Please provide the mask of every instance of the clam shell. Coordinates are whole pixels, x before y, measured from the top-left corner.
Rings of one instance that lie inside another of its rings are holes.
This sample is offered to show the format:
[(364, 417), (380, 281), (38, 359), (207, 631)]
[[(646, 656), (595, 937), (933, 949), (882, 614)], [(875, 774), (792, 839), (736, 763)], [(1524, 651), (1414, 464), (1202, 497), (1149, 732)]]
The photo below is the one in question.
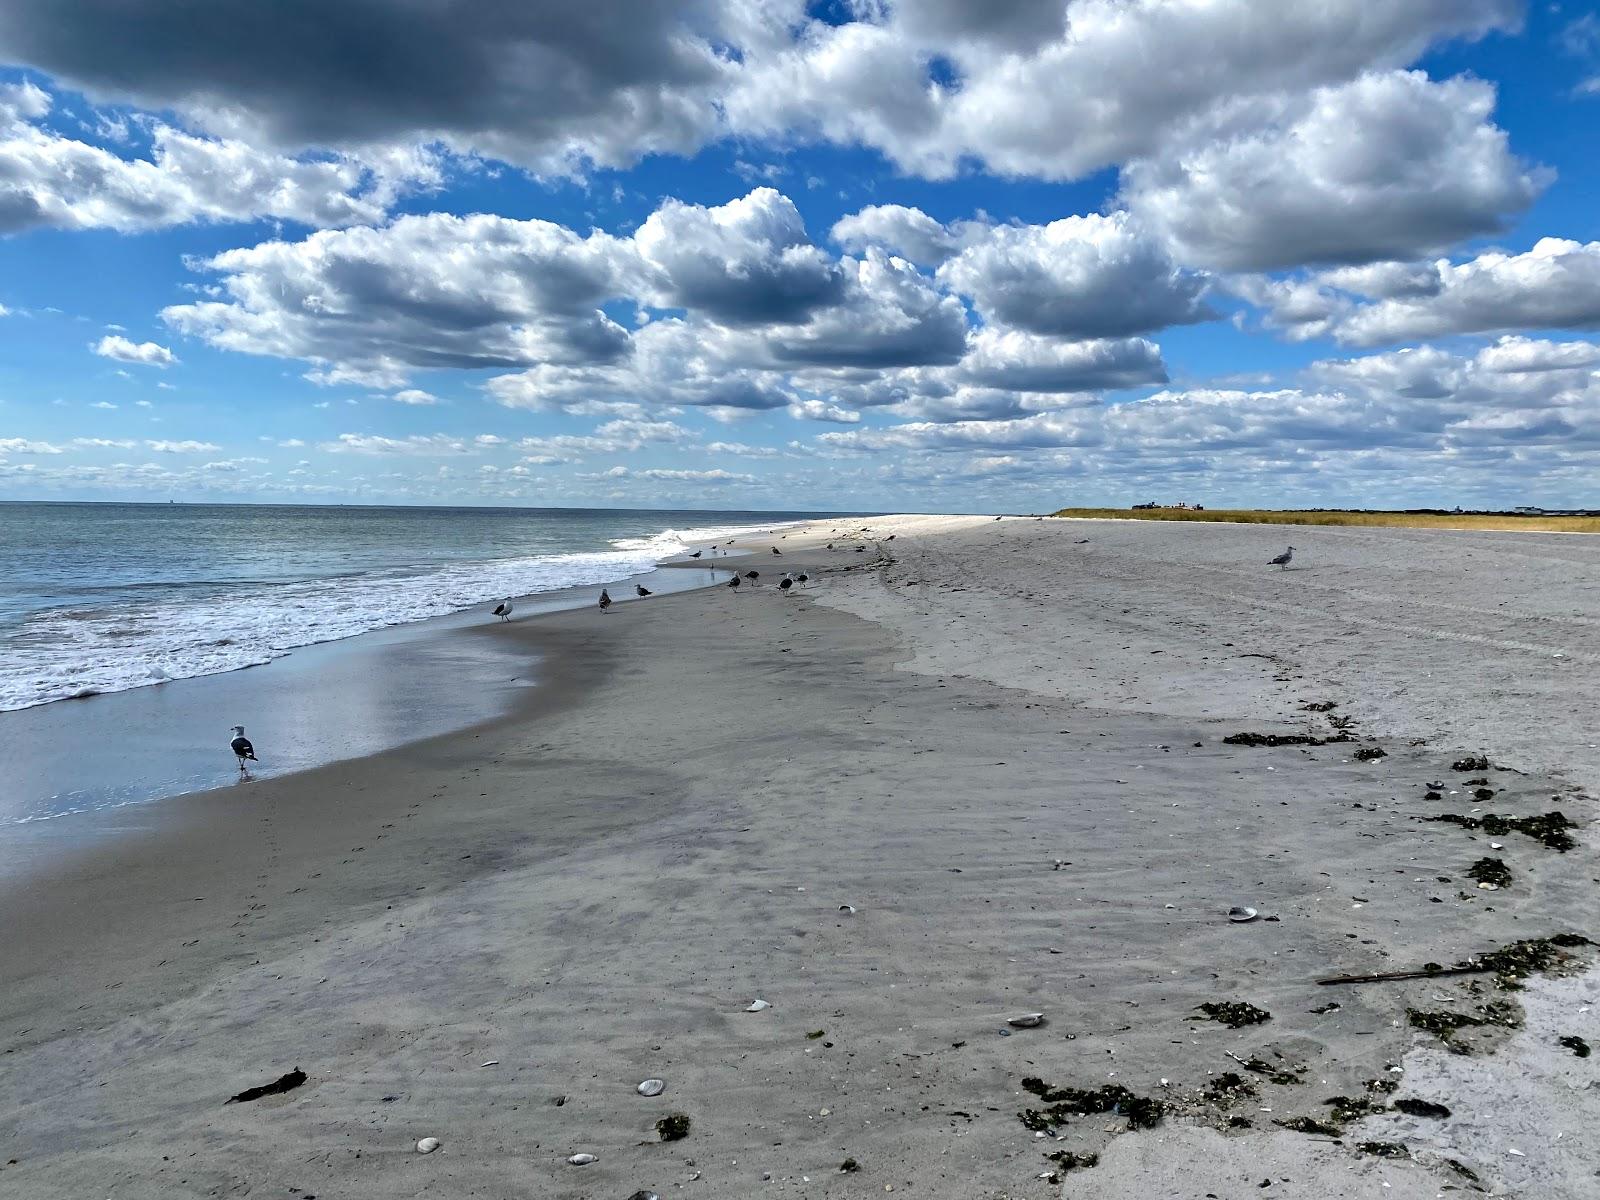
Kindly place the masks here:
[(641, 1096), (652, 1097), (660, 1095), (664, 1090), (664, 1081), (652, 1078), (643, 1081), (637, 1085), (637, 1091)]
[(1234, 906), (1229, 909), (1228, 917), (1231, 922), (1241, 923), (1252, 921), (1258, 916), (1258, 909), (1246, 906)]
[(439, 1148), (441, 1144), (440, 1138), (430, 1136), (420, 1139), (416, 1144), (416, 1151), (421, 1154), (428, 1154), (433, 1152)]
[(770, 1008), (771, 1004), (763, 999), (756, 998), (744, 1011), (749, 1012), (758, 1012)]
[(1041, 1012), (1031, 1012), (1007, 1018), (1007, 1024), (1017, 1028), (1031, 1028), (1043, 1025), (1045, 1018), (1045, 1014)]
[(581, 1166), (589, 1165), (599, 1161), (597, 1156), (583, 1152), (571, 1155), (567, 1160), (568, 1165)]

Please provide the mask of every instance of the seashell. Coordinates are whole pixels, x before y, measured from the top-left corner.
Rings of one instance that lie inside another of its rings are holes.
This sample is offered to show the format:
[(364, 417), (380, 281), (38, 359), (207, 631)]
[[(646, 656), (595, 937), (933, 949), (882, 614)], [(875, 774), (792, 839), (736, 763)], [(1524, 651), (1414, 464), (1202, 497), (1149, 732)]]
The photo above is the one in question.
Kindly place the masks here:
[(584, 1166), (592, 1164), (599, 1161), (597, 1156), (587, 1153), (581, 1152), (574, 1154), (567, 1159), (567, 1164), (577, 1166)]
[(436, 1137), (430, 1137), (421, 1138), (416, 1144), (416, 1151), (421, 1154), (428, 1154), (433, 1152), (441, 1146), (441, 1141)]
[(1244, 906), (1234, 906), (1229, 909), (1228, 917), (1231, 922), (1242, 923), (1252, 921), (1258, 916), (1258, 912), (1255, 908)]
[(750, 1012), (758, 1012), (772, 1007), (770, 1003), (762, 999), (757, 998), (743, 1011)]
[(628, 1197), (628, 1200), (661, 1200), (657, 1193), (645, 1190), (639, 1190)]
[(847, 904), (840, 904), (838, 912), (849, 914), (854, 914), (857, 910), (853, 905)]
[(644, 1080), (638, 1085), (636, 1090), (641, 1096), (650, 1097), (659, 1096), (664, 1090), (664, 1081), (652, 1078)]
[(1041, 1012), (1031, 1012), (1008, 1018), (1006, 1023), (1017, 1028), (1031, 1028), (1043, 1025), (1045, 1018), (1045, 1014)]

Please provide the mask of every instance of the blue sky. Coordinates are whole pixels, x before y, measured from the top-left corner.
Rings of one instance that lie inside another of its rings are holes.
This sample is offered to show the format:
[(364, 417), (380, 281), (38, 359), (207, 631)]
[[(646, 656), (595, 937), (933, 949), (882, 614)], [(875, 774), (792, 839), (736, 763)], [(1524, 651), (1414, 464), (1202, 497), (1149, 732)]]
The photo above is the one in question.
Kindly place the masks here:
[(1152, 500), (1265, 505), (1594, 505), (1600, 440), (1599, 15), (1591, 4), (1474, 0), (1022, 0), (1007, 3), (573, 0), (510, 15), (447, 2), (283, 3), (268, 26), (241, 0), (175, 24), (164, 4), (16, 0), (0, 22), (0, 498), (996, 510)]

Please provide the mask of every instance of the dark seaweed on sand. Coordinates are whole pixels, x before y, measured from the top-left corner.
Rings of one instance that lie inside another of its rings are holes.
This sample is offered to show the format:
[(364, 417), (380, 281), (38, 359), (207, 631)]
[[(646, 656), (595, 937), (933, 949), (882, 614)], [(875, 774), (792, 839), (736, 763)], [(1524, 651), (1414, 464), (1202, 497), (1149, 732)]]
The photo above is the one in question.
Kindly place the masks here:
[(1068, 1088), (1054, 1089), (1037, 1077), (1028, 1077), (1021, 1080), (1021, 1086), (1046, 1104), (1048, 1108), (1023, 1110), (1018, 1115), (1023, 1125), (1032, 1131), (1041, 1132), (1066, 1124), (1069, 1117), (1111, 1113), (1125, 1117), (1131, 1129), (1150, 1129), (1161, 1122), (1166, 1109), (1161, 1100), (1138, 1096), (1120, 1085), (1108, 1085), (1095, 1090)]
[(1356, 1148), (1360, 1153), (1388, 1158), (1406, 1158), (1411, 1156), (1408, 1149), (1403, 1143), (1393, 1142), (1370, 1141), (1357, 1144)]
[(1573, 957), (1565, 951), (1597, 945), (1592, 940), (1575, 933), (1562, 933), (1539, 939), (1526, 939), (1478, 956), (1472, 962), (1496, 972), (1498, 985), (1507, 990), (1516, 990), (1520, 987), (1519, 980), (1531, 974), (1548, 972), (1566, 966)]
[(1452, 1114), (1448, 1106), (1416, 1098), (1404, 1098), (1394, 1102), (1393, 1108), (1408, 1115), (1421, 1118), (1442, 1119), (1447, 1118)]
[(1458, 1039), (1457, 1035), (1462, 1029), (1492, 1026), (1507, 1028), (1520, 1028), (1523, 1022), (1523, 1015), (1519, 1006), (1510, 1001), (1498, 1000), (1476, 1006), (1476, 1014), (1461, 1012), (1431, 1011), (1408, 1008), (1407, 1015), (1411, 1026), (1433, 1034), (1453, 1052), (1464, 1055), (1473, 1053), (1470, 1045)]
[(1588, 1058), (1591, 1053), (1591, 1048), (1585, 1039), (1579, 1036), (1574, 1035), (1558, 1038), (1558, 1044), (1569, 1050), (1576, 1056), (1580, 1058)]
[(1359, 748), (1352, 757), (1360, 761), (1374, 761), (1388, 756), (1381, 747), (1372, 746)]
[(1059, 1170), (1068, 1171), (1084, 1168), (1092, 1168), (1098, 1164), (1098, 1153), (1076, 1153), (1069, 1151), (1059, 1151), (1045, 1156), (1047, 1160), (1056, 1164)]
[(1231, 1028), (1239, 1028), (1244, 1026), (1262, 1023), (1271, 1019), (1271, 1013), (1244, 1002), (1205, 1002), (1196, 1007), (1210, 1019), (1227, 1025)]
[(1342, 734), (1329, 738), (1321, 738), (1310, 735), (1298, 734), (1266, 734), (1250, 732), (1242, 732), (1222, 738), (1224, 744), (1257, 747), (1275, 747), (1295, 745), (1319, 746), (1337, 742), (1345, 742), (1353, 740), (1348, 734)]
[(1469, 756), (1451, 763), (1451, 769), (1460, 772), (1467, 772), (1482, 771), (1490, 769), (1491, 765), (1486, 756)]
[(1424, 818), (1428, 821), (1456, 824), (1468, 830), (1482, 829), (1490, 835), (1499, 836), (1512, 832), (1519, 832), (1542, 842), (1547, 846), (1562, 852), (1575, 848), (1578, 843), (1565, 831), (1579, 827), (1559, 810), (1538, 816), (1515, 818), (1490, 813), (1480, 818), (1453, 814), (1445, 814)]
[(1273, 1120), (1274, 1124), (1291, 1131), (1338, 1138), (1342, 1135), (1342, 1129), (1336, 1125), (1311, 1117), (1302, 1116)]
[(270, 1083), (247, 1089), (235, 1095), (224, 1103), (228, 1104), (249, 1102), (267, 1096), (285, 1093), (301, 1086), (308, 1077), (301, 1069), (297, 1068)]
[(1492, 884), (1499, 889), (1511, 886), (1513, 879), (1512, 873), (1501, 859), (1486, 857), (1478, 860), (1465, 872), (1468, 876), (1482, 883)]
[(655, 1127), (661, 1141), (666, 1142), (680, 1140), (688, 1136), (691, 1126), (691, 1121), (689, 1117), (683, 1114), (670, 1114), (656, 1121)]

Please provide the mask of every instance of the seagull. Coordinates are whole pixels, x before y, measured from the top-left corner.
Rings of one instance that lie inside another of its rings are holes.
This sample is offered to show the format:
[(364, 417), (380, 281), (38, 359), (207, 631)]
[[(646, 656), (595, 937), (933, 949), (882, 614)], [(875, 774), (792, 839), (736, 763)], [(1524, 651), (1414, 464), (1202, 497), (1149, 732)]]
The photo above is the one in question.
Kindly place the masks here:
[(636, 585), (636, 591), (639, 597), (644, 598), (653, 594), (651, 590), (646, 588), (641, 585)]
[(781, 592), (787, 594), (793, 586), (795, 581), (787, 572), (780, 581), (778, 585)]
[(702, 552), (696, 551), (689, 556), (694, 559), (700, 559)]
[(771, 548), (774, 555), (781, 555), (781, 551), (775, 546)]
[(508, 621), (513, 611), (513, 604), (508, 600), (504, 600), (493, 609), (492, 614), (500, 617), (502, 621)]
[(759, 571), (752, 570), (745, 573), (745, 578), (754, 581), (759, 578)]
[(801, 573), (796, 578), (797, 582), (802, 585), (808, 582), (809, 577), (806, 573)]
[(727, 586), (732, 589), (738, 589), (741, 585), (741, 580), (738, 575), (734, 575), (728, 582)]
[(247, 775), (246, 761), (258, 761), (253, 749), (252, 743), (244, 736), (244, 726), (231, 727), (234, 734), (230, 744), (233, 752), (237, 757), (241, 776)]
[(611, 606), (612, 601), (606, 589), (602, 589), (598, 603), (602, 612), (604, 612)]
[(1295, 548), (1291, 545), (1284, 553), (1273, 558), (1269, 561), (1268, 565), (1278, 565), (1282, 569), (1286, 570), (1292, 559)]

